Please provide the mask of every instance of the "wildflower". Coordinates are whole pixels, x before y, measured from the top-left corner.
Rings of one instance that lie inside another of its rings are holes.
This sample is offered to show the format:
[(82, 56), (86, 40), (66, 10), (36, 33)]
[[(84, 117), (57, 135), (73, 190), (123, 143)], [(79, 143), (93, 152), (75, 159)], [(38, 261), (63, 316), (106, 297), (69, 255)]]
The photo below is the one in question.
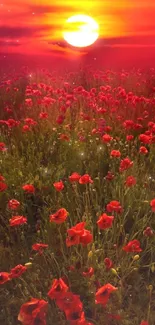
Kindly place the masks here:
[(67, 230), (68, 236), (70, 236), (66, 239), (66, 243), (67, 247), (69, 247), (73, 245), (77, 245), (81, 243), (84, 246), (92, 242), (93, 238), (91, 232), (85, 229), (84, 230), (85, 224), (85, 222), (80, 222), (82, 223), (79, 223), (75, 226)]
[(150, 227), (148, 227), (143, 231), (143, 235), (147, 237), (149, 237), (153, 236), (154, 232), (153, 231)]
[(65, 134), (61, 134), (59, 138), (60, 140), (69, 141), (71, 139)]
[(44, 112), (42, 112), (39, 114), (39, 118), (42, 119), (47, 119), (48, 117), (48, 113)]
[(31, 130), (29, 125), (24, 125), (22, 129), (23, 132), (26, 132)]
[(14, 216), (8, 221), (10, 222), (10, 226), (16, 226), (21, 225), (27, 223), (27, 218), (23, 216)]
[(82, 176), (77, 173), (76, 172), (72, 173), (69, 177), (69, 181), (72, 182), (78, 182), (81, 177)]
[(91, 233), (89, 233), (91, 232), (85, 229), (84, 230), (84, 231), (82, 235), (80, 237), (80, 242), (78, 243), (80, 243), (84, 246), (85, 246), (93, 241), (93, 237)]
[(81, 323), (82, 325), (84, 320), (85, 320), (84, 315), (84, 313), (77, 305), (76, 308), (70, 310), (66, 310), (65, 312), (66, 318), (70, 323), (70, 325), (76, 325)]
[(136, 180), (135, 177), (131, 176), (128, 176), (125, 182), (125, 184), (127, 187), (131, 187), (135, 185), (136, 184)]
[(103, 304), (101, 305), (106, 306), (107, 303), (110, 297), (110, 294), (115, 291), (117, 290), (117, 288), (113, 286), (109, 283), (105, 285), (100, 288), (97, 292), (95, 296), (95, 303), (98, 304)]
[(0, 192), (1, 192), (5, 191), (8, 187), (6, 183), (5, 185), (5, 183), (0, 181)]
[(147, 148), (143, 146), (141, 146), (139, 150), (139, 153), (146, 155), (148, 152)]
[(55, 213), (50, 215), (50, 222), (55, 222), (56, 224), (60, 224), (64, 222), (67, 218), (68, 213), (66, 209), (62, 208), (60, 209)]
[(32, 245), (32, 250), (37, 251), (38, 251), (41, 256), (42, 254), (44, 249), (49, 247), (48, 246), (47, 244), (40, 243), (36, 243)]
[(45, 319), (47, 311), (48, 302), (47, 302), (44, 300), (40, 300), (35, 298), (31, 298), (31, 299), (29, 302), (25, 303), (21, 306), (20, 311), (18, 315), (18, 320), (24, 325), (30, 324), (34, 325), (37, 324), (42, 325), (46, 325), (46, 319)]
[(120, 158), (121, 156), (121, 154), (119, 150), (112, 150), (110, 154), (111, 158), (112, 157)]
[(85, 277), (91, 277), (94, 273), (94, 269), (92, 267), (88, 268), (85, 272), (82, 272), (82, 275)]
[(128, 158), (126, 158), (122, 160), (121, 159), (119, 171), (121, 172), (126, 170), (132, 167), (133, 166), (133, 162)]
[(27, 125), (32, 126), (37, 124), (38, 123), (31, 118), (26, 118), (24, 121)]
[(102, 140), (104, 143), (108, 143), (113, 140), (113, 136), (112, 138), (109, 134), (105, 134), (102, 136)]
[(78, 308), (79, 310), (83, 308), (82, 303), (80, 299), (80, 296), (76, 295), (75, 295), (71, 292), (62, 292), (60, 298), (59, 298), (56, 299), (56, 303), (60, 310), (64, 311), (71, 310), (75, 308), (76, 309)]
[(5, 283), (10, 280), (10, 274), (6, 272), (0, 272), (0, 285)]
[(35, 191), (35, 189), (33, 185), (31, 184), (27, 184), (23, 186), (22, 187), (22, 188), (25, 192), (30, 193), (34, 193)]
[(131, 241), (125, 246), (123, 248), (124, 251), (129, 252), (141, 252), (142, 250), (140, 247), (140, 243), (139, 241), (135, 239), (136, 240)]
[(60, 278), (61, 279), (54, 279), (53, 282), (52, 286), (48, 293), (48, 295), (50, 298), (51, 299), (59, 299), (64, 296), (62, 295), (69, 290), (68, 286), (66, 285), (64, 281)]
[(112, 201), (108, 204), (107, 204), (106, 208), (107, 212), (111, 212), (116, 211), (114, 212), (121, 213), (122, 212), (122, 208), (120, 202), (118, 201)]
[(0, 151), (6, 151), (6, 147), (5, 143), (1, 142), (0, 143)]
[(111, 259), (110, 258), (106, 258), (104, 259), (104, 263), (107, 271), (108, 270), (109, 270), (113, 267), (113, 263)]
[(140, 324), (141, 325), (149, 325), (148, 321), (143, 320)]
[(84, 174), (84, 175), (80, 177), (79, 182), (80, 184), (84, 184), (93, 183), (93, 181), (89, 175), (90, 174)]
[(8, 204), (8, 208), (12, 210), (14, 210), (18, 209), (19, 205), (20, 207), (20, 202), (14, 199), (10, 199), (12, 200), (9, 200)]
[(134, 136), (132, 135), (127, 135), (126, 138), (127, 141), (132, 141), (134, 138)]
[(110, 181), (116, 176), (110, 172), (109, 170), (105, 178), (107, 178), (105, 179)]
[(24, 273), (25, 273), (26, 270), (27, 272), (27, 267), (20, 264), (10, 270), (10, 279), (14, 278), (18, 278), (19, 277)]
[(151, 199), (150, 205), (152, 208), (152, 212), (155, 212), (155, 199), (153, 199), (152, 201)]
[(12, 128), (17, 126), (21, 123), (18, 121), (13, 120), (15, 119), (8, 119), (6, 122), (7, 126), (10, 128)]
[(62, 191), (64, 189), (64, 185), (62, 181), (58, 182), (55, 182), (53, 185), (58, 192)]
[(56, 123), (60, 125), (61, 124), (64, 122), (65, 117), (63, 115), (59, 115), (57, 119), (56, 118)]
[(146, 144), (150, 144), (151, 140), (151, 137), (145, 134), (140, 134), (139, 139), (142, 143)]
[(107, 229), (112, 227), (113, 219), (114, 221), (114, 216), (109, 216), (105, 213), (100, 216), (98, 221), (97, 222), (98, 225), (100, 229)]

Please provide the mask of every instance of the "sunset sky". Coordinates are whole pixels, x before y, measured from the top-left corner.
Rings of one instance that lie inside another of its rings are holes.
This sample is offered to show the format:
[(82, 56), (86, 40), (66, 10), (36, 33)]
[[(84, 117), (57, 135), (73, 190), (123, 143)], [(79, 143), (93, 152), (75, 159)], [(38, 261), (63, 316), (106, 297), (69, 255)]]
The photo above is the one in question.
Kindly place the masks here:
[(91, 47), (99, 48), (103, 47), (120, 48), (138, 48), (151, 50), (155, 49), (155, 0), (123, 0), (119, 1), (115, 0), (54, 0), (0, 0), (0, 53), (11, 53), (32, 54), (39, 55), (43, 54), (64, 55), (84, 55), (92, 49), (87, 48), (80, 50), (70, 47), (63, 41), (62, 33), (66, 19), (75, 14), (88, 14), (98, 22), (100, 30), (100, 39)]

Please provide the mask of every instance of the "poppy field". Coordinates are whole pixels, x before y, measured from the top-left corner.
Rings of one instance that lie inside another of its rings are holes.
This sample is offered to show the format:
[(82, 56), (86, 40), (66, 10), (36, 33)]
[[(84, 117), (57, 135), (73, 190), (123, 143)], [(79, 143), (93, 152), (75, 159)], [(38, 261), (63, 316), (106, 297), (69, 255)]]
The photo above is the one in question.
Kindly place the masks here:
[(66, 72), (59, 77), (44, 69), (26, 76), (26, 70), (1, 77), (0, 86), (0, 311), (0, 324), (7, 325), (133, 325), (155, 325), (155, 139), (155, 69), (146, 70), (134, 69), (127, 71), (95, 71), (91, 68), (75, 72)]

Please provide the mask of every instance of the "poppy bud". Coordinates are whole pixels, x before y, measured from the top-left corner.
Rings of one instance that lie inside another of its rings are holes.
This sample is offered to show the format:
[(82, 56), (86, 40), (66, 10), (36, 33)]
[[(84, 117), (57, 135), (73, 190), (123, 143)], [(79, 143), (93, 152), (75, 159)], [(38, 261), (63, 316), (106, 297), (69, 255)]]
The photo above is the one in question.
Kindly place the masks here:
[(28, 268), (32, 266), (32, 263), (30, 262), (23, 264)]
[(116, 270), (117, 269), (111, 268), (111, 272), (115, 275), (118, 276), (118, 274)]
[(135, 255), (133, 258), (133, 261), (139, 260), (140, 256), (139, 255)]
[(153, 286), (151, 285), (149, 285), (148, 288), (150, 291), (151, 293), (153, 289)]
[(91, 259), (93, 255), (93, 252), (91, 250), (88, 254), (88, 259)]

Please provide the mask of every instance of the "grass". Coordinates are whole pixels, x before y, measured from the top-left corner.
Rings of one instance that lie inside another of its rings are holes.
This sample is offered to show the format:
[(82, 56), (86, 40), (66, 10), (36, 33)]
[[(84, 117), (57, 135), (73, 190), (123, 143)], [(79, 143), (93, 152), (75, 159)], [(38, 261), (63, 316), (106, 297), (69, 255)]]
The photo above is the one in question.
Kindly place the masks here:
[[(8, 84), (6, 75), (0, 91), (0, 142), (4, 143), (6, 150), (0, 152), (0, 173), (7, 188), (0, 193), (0, 272), (8, 272), (8, 280), (0, 286), (0, 323), (10, 325), (18, 324), (18, 316), (21, 306), (33, 298), (48, 301), (47, 324), (57, 324), (84, 325), (89, 323), (100, 325), (125, 324), (140, 325), (143, 319), (150, 325), (154, 325), (155, 313), (154, 303), (155, 295), (155, 239), (154, 234), (155, 224), (154, 213), (150, 203), (155, 197), (154, 163), (155, 159), (154, 129), (155, 124), (154, 70), (145, 71), (133, 70), (129, 72), (93, 71), (89, 74), (85, 73), (82, 86), (79, 73), (75, 73), (56, 78), (51, 74), (39, 72), (29, 80), (14, 75)], [(50, 298), (48, 294), (54, 279), (61, 279), (68, 285), (70, 291), (80, 296), (86, 321), (82, 323), (80, 320), (66, 320), (66, 315), (57, 305), (57, 301)], [(93, 236), (93, 240), (85, 246), (80, 245), (66, 246), (67, 230), (83, 221), (87, 222), (85, 227)], [(108, 283), (117, 287), (117, 291), (111, 294), (107, 304), (95, 304), (95, 295), (98, 289)], [(60, 225), (49, 221), (49, 216), (62, 208), (66, 209), (68, 213), (67, 219)], [(97, 221), (104, 212), (115, 217), (112, 226), (103, 230), (99, 228)], [(68, 176), (75, 172), (81, 175), (89, 174), (94, 183), (81, 184), (77, 182), (71, 183)], [(126, 252), (122, 249), (130, 242), (136, 239), (140, 242), (141, 251)], [(107, 212), (107, 204), (114, 200), (119, 201), (123, 210), (120, 214), (116, 212)], [(18, 265), (26, 265), (27, 270), (15, 278), (10, 279), (11, 269)], [(27, 223), (12, 227), (9, 220), (16, 215), (27, 217)], [(133, 162), (132, 166), (120, 173), (120, 162), (127, 157)], [(41, 255), (31, 247), (36, 243), (43, 243), (48, 245)], [(46, 325), (43, 314), (39, 319), (27, 323), (23, 321), (23, 325)], [(10, 210), (8, 202), (14, 198), (21, 204), (17, 210)], [(128, 176), (133, 176), (136, 180), (136, 184), (130, 187), (124, 184)], [(21, 188), (26, 184), (33, 184), (35, 193), (28, 193)], [(65, 188), (58, 193), (53, 184), (62, 180)], [(120, 150), (121, 158), (111, 157), (111, 150)], [(88, 278), (83, 275), (91, 266), (94, 270), (94, 274)], [(113, 262), (112, 267), (107, 270), (104, 258), (108, 258)], [(113, 138), (105, 144), (103, 135), (107, 133)], [(110, 181), (106, 178), (109, 171), (115, 176)], [(149, 151), (145, 154), (138, 152), (142, 146)], [(151, 228), (151, 236), (144, 233), (147, 227)], [(39, 113), (47, 113), (47, 118), (41, 118)], [(127, 141), (127, 135), (133, 135), (133, 140)], [(145, 134), (144, 139), (140, 141), (140, 134)], [(50, 103), (46, 97), (53, 98)], [(27, 98), (32, 99), (29, 106)]]

